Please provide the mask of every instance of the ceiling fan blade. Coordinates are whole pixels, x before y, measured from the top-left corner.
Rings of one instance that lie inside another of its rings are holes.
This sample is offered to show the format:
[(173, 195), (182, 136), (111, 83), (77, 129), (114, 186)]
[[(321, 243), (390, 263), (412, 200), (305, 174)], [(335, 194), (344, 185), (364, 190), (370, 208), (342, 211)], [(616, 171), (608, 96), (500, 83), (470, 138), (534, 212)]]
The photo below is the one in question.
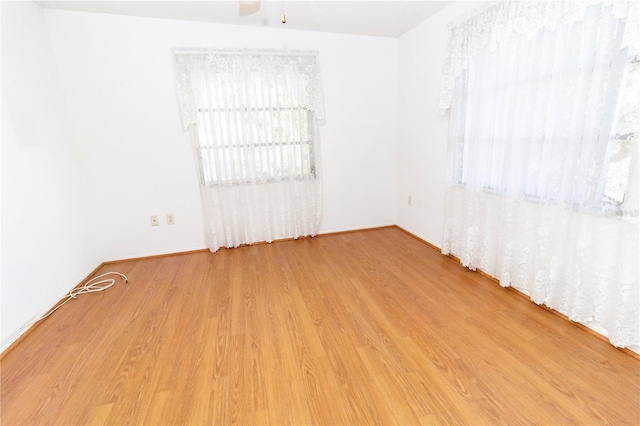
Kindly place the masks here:
[(239, 0), (239, 16), (248, 16), (253, 14), (259, 11), (261, 6), (261, 0)]

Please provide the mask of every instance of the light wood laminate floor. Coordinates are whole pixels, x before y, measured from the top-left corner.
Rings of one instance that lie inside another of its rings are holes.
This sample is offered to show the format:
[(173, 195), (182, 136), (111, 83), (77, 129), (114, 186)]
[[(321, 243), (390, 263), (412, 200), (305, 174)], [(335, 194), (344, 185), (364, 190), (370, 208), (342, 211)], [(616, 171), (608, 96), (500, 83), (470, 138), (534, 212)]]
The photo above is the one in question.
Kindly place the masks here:
[(640, 362), (555, 315), (448, 258), (395, 228), (366, 231), (193, 254), (124, 262), (104, 267), (100, 272), (115, 270), (129, 275), (129, 284), (120, 283), (103, 293), (86, 295), (67, 304), (34, 330), (2, 360), (1, 424), (183, 424), (204, 425), (253, 424), (352, 424), (640, 424)]

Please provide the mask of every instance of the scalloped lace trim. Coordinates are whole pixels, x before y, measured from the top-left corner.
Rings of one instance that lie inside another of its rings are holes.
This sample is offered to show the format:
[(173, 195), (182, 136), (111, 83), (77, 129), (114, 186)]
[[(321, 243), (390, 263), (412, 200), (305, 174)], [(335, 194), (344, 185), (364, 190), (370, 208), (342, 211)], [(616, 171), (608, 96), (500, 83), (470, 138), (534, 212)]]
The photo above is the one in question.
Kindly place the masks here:
[(640, 18), (640, 7), (638, 2), (602, 1), (547, 1), (541, 2), (511, 1), (498, 3), (482, 10), (472, 17), (452, 26), (449, 31), (448, 47), (445, 56), (439, 108), (443, 110), (449, 109), (454, 82), (468, 66), (469, 58), (477, 51), (487, 46), (493, 46), (506, 41), (515, 36), (524, 35), (530, 39), (542, 28), (554, 32), (559, 23), (569, 25), (583, 20), (589, 7), (593, 6), (603, 8), (611, 6), (614, 18), (626, 21), (622, 47), (630, 47), (630, 55), (635, 56), (640, 52), (640, 38), (638, 33)]

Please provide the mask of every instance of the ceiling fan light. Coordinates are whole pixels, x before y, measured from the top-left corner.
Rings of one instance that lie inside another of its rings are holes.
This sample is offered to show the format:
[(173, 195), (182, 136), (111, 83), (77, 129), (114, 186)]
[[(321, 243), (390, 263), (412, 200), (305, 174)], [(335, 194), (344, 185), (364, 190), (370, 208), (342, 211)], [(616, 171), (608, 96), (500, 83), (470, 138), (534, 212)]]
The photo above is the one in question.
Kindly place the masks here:
[(253, 14), (259, 11), (261, 6), (261, 0), (239, 0), (239, 16), (248, 16)]

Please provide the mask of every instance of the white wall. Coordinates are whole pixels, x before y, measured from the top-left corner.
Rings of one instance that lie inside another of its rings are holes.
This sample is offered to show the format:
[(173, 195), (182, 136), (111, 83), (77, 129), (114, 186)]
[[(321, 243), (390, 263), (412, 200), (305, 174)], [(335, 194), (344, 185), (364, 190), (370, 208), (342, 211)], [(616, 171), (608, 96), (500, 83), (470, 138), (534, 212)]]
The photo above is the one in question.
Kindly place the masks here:
[[(398, 149), (397, 224), (438, 247), (442, 247), (442, 232), (444, 217), (445, 173), (447, 153), (448, 125), (448, 116), (442, 114), (438, 109), (442, 70), (448, 34), (448, 24), (482, 6), (480, 2), (455, 2), (399, 38), (398, 43), (398, 124), (399, 132)], [(412, 196), (412, 205), (408, 206), (407, 197)]]
[[(52, 10), (45, 10), (46, 17), (73, 131), (81, 147), (80, 156), (84, 168), (83, 189), (88, 204), (94, 206), (91, 216), (92, 242), (104, 247), (104, 259), (110, 259), (178, 251), (204, 247), (198, 183), (188, 136), (181, 129), (173, 79), (171, 47), (215, 47), (311, 49), (320, 51), (327, 123), (320, 129), (324, 178), (324, 213), (320, 232), (354, 229), (395, 223), (395, 163), (397, 118), (397, 39), (261, 28)], [(161, 226), (152, 228), (149, 224), (150, 214), (161, 214)], [(164, 213), (174, 213), (176, 224), (168, 227), (164, 221)]]
[(96, 248), (84, 243), (85, 217), (78, 191), (77, 163), (53, 58), (42, 11), (33, 3), (1, 2), (2, 67), (2, 151), (1, 170), (2, 174), (1, 259), (1, 332), (3, 349), (16, 337), (14, 333), (36, 314), (49, 307), (100, 263)]

